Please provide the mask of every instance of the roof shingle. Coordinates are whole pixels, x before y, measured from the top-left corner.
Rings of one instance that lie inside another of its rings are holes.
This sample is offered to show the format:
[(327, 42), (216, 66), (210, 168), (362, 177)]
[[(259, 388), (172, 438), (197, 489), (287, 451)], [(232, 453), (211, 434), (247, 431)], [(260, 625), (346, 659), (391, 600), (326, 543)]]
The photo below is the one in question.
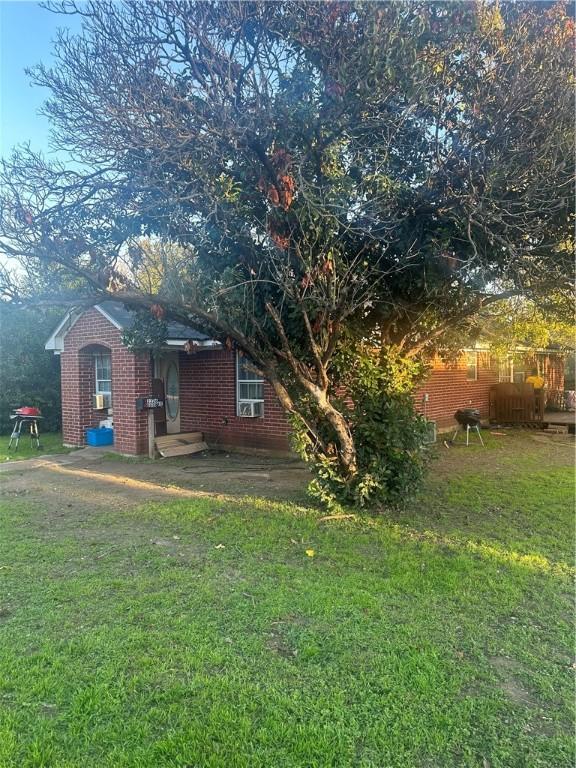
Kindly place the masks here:
[[(116, 324), (120, 326), (122, 330), (130, 330), (134, 325), (136, 317), (134, 312), (126, 308), (122, 303), (110, 300), (101, 302), (98, 306), (115, 321)], [(167, 322), (167, 340), (179, 340), (183, 339), (188, 340), (204, 341), (209, 339), (210, 337), (191, 327), (175, 322)]]

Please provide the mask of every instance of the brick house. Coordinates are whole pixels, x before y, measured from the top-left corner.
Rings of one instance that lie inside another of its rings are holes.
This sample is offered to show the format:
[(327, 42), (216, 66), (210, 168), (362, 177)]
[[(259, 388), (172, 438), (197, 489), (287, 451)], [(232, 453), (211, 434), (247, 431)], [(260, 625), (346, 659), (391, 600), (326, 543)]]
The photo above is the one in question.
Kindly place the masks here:
[(506, 382), (522, 384), (534, 369), (544, 378), (546, 390), (562, 390), (564, 385), (564, 357), (550, 349), (534, 353), (518, 351), (504, 360), (500, 360), (489, 352), (488, 348), (480, 346), (464, 350), (454, 361), (445, 361), (438, 357), (433, 360), (430, 376), (414, 395), (416, 409), (435, 422), (440, 431), (455, 427), (454, 414), (457, 409), (465, 407), (479, 409), (483, 421), (487, 421), (489, 416), (489, 402), (490, 388), (495, 384)]
[[(122, 342), (122, 333), (133, 325), (133, 315), (118, 302), (106, 301), (94, 307), (70, 311), (46, 343), (45, 347), (61, 357), (63, 443), (72, 446), (85, 445), (85, 429), (103, 424), (114, 425), (114, 450), (124, 454), (146, 454), (148, 450), (148, 413), (137, 409), (137, 399), (159, 394), (165, 399), (165, 407), (155, 414), (155, 435), (201, 432), (208, 446), (218, 448), (285, 453), (289, 451), (289, 424), (271, 386), (254, 372), (243, 357), (195, 330), (176, 323), (169, 323), (167, 340), (161, 352), (132, 353)], [(531, 367), (509, 361), (504, 366), (494, 361), (485, 349), (472, 349), (464, 352), (455, 362), (446, 363), (436, 358), (428, 379), (415, 395), (415, 406), (442, 429), (454, 425), (453, 414), (460, 407), (476, 406), (487, 419), (490, 386), (500, 381), (521, 381)], [(559, 389), (563, 380), (563, 359), (544, 353), (537, 362), (548, 383)]]
[(136, 399), (152, 395), (156, 384), (162, 382), (165, 400), (165, 418), (157, 422), (157, 434), (201, 432), (209, 446), (231, 449), (257, 449), (285, 453), (289, 450), (288, 423), (270, 385), (246, 367), (238, 356), (195, 330), (170, 322), (165, 346), (160, 354), (132, 353), (122, 344), (122, 333), (133, 325), (133, 316), (119, 303), (107, 301), (90, 309), (71, 311), (55, 330), (44, 347), (61, 356), (62, 424), (64, 444), (72, 446), (85, 445), (85, 429), (98, 426), (111, 417), (114, 430), (114, 449), (125, 454), (146, 454), (148, 450), (148, 414), (136, 408)]

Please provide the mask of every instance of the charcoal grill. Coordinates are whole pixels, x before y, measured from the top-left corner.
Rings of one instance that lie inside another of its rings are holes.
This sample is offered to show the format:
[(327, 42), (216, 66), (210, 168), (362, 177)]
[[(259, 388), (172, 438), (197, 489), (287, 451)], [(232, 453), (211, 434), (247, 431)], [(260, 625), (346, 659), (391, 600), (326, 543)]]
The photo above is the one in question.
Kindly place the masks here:
[(39, 436), (38, 422), (43, 418), (39, 409), (31, 406), (25, 406), (15, 410), (9, 417), (14, 423), (8, 446), (8, 450), (18, 450), (19, 442), (23, 429), (29, 428), (30, 442), (31, 448), (35, 442), (37, 450), (41, 448)]
[(484, 447), (484, 443), (480, 431), (480, 423), (481, 419), (480, 412), (476, 409), (460, 409), (453, 415), (459, 426), (454, 433), (451, 441), (454, 445), (459, 434), (466, 433), (466, 446), (468, 446), (470, 441), (470, 432), (472, 431), (476, 433), (479, 439), (480, 444)]

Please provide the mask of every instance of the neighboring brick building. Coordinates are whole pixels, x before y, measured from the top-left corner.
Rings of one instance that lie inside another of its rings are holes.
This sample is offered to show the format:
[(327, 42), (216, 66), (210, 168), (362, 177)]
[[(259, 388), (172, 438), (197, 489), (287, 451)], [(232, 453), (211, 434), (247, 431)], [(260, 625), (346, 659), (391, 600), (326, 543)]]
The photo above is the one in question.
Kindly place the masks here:
[(454, 413), (460, 408), (474, 408), (479, 410), (483, 421), (487, 421), (489, 414), (489, 393), (492, 385), (504, 382), (522, 383), (532, 370), (536, 369), (544, 379), (546, 388), (554, 390), (563, 389), (564, 375), (564, 360), (562, 356), (548, 351), (526, 354), (518, 353), (503, 361), (490, 354), (486, 348), (464, 350), (454, 361), (444, 361), (438, 357), (433, 360), (431, 373), (426, 381), (417, 391), (414, 396), (415, 408), (436, 423), (439, 430), (454, 428)]
[[(148, 450), (148, 419), (146, 411), (137, 411), (136, 399), (156, 393), (159, 386), (164, 392), (166, 408), (156, 426), (156, 434), (176, 434), (182, 432), (202, 432), (207, 443), (212, 447), (289, 452), (289, 423), (271, 387), (246, 364), (246, 360), (201, 333), (178, 324), (169, 324), (167, 341), (161, 353), (132, 353), (122, 344), (122, 332), (133, 324), (133, 315), (117, 302), (104, 302), (99, 306), (70, 312), (47, 341), (46, 348), (61, 356), (63, 438), (66, 444), (76, 446), (85, 445), (85, 430), (105, 422), (114, 424), (114, 450), (127, 454), (145, 454)], [(416, 407), (443, 430), (454, 425), (453, 413), (460, 407), (475, 407), (487, 420), (490, 386), (501, 381), (522, 381), (536, 364), (550, 388), (557, 389), (563, 386), (563, 357), (542, 353), (522, 363), (498, 363), (485, 349), (466, 350), (454, 363), (434, 359), (430, 377), (414, 396)]]

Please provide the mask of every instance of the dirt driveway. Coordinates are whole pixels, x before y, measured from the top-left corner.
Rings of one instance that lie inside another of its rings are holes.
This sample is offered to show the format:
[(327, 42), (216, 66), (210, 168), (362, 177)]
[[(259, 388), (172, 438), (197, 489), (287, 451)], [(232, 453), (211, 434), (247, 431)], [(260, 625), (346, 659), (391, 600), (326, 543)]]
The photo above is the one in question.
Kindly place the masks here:
[(55, 455), (0, 465), (0, 499), (22, 499), (41, 505), (49, 515), (72, 508), (77, 512), (127, 508), (146, 502), (166, 499), (191, 498), (209, 494), (229, 497), (258, 496), (303, 500), (310, 474), (299, 460), (248, 456), (218, 452), (176, 459), (154, 461), (113, 458), (98, 449), (85, 448), (66, 455)]
[[(211, 495), (231, 499), (249, 496), (256, 496), (310, 503), (305, 493), (311, 474), (298, 459), (240, 455), (214, 451), (205, 454), (154, 461), (117, 457), (100, 449), (86, 448), (64, 455), (54, 455), (0, 465), (0, 500), (23, 499), (41, 506), (50, 517), (63, 512), (77, 514), (80, 518), (93, 511), (131, 508), (146, 502)], [(540, 433), (509, 431), (502, 437), (489, 437), (489, 446), (486, 450), (476, 446), (446, 449), (440, 441), (437, 447), (438, 459), (433, 465), (434, 476), (491, 470), (497, 465), (504, 471), (514, 471), (519, 461), (536, 469), (544, 462), (546, 466), (572, 464), (575, 439), (566, 435), (551, 436)]]

